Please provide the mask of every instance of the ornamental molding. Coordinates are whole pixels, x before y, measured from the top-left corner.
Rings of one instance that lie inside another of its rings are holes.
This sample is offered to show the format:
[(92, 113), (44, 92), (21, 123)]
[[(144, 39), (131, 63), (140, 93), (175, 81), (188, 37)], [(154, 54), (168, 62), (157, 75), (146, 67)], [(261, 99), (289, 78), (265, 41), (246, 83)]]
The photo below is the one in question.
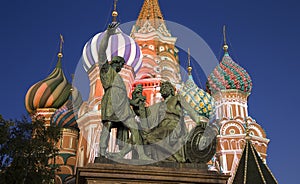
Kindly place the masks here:
[(213, 97), (217, 99), (232, 98), (238, 98), (246, 102), (248, 97), (251, 93), (247, 92), (245, 92), (235, 89), (226, 89), (218, 91), (213, 94)]
[(168, 30), (165, 24), (161, 24), (158, 28), (157, 30), (163, 34), (165, 36), (171, 37), (172, 36)]
[(228, 122), (224, 124), (223, 124), (220, 131), (221, 133), (221, 135), (229, 135), (227, 134), (226, 133), (227, 129), (232, 128), (234, 127), (238, 129), (240, 131), (236, 134), (243, 134), (244, 130), (244, 127), (238, 122)]
[(234, 153), (238, 154), (242, 154), (243, 149), (236, 149), (232, 150), (219, 150), (218, 153), (223, 155), (224, 154), (236, 154)]
[(154, 59), (157, 58), (152, 55), (148, 54), (143, 54), (144, 59), (145, 58), (148, 58), (154, 60), (156, 60)]
[[(154, 29), (153, 31), (149, 32), (147, 31), (143, 32), (139, 30), (138, 32), (133, 32), (131, 33), (131, 37), (134, 38), (135, 41), (152, 41), (156, 39), (158, 39), (160, 42), (165, 43), (172, 45), (175, 45), (175, 43), (177, 39), (176, 37), (168, 36), (167, 36), (163, 34), (159, 31)], [(132, 28), (135, 29), (135, 26)], [(150, 30), (152, 30), (151, 28)]]
[(167, 56), (161, 56), (161, 60), (164, 61), (169, 61), (174, 62), (174, 61), (171, 57)]
[(249, 131), (253, 130), (257, 133), (259, 137), (263, 137), (264, 138), (262, 131), (261, 133), (261, 128), (257, 126), (260, 126), (255, 124), (250, 124), (249, 127)]
[(155, 26), (154, 28), (149, 20), (146, 20), (142, 26), (140, 27), (139, 27), (135, 25), (133, 26), (132, 33), (140, 33), (144, 34), (156, 31), (161, 33), (162, 35), (167, 37), (171, 37), (171, 35), (166, 26), (164, 23), (161, 23), (157, 29), (155, 29)]
[(143, 33), (143, 34), (155, 31), (155, 29), (151, 24), (149, 20), (147, 20), (147, 22), (146, 20), (144, 24), (138, 31), (138, 33)]
[[(233, 138), (237, 138), (241, 139), (239, 141), (243, 140), (244, 142), (245, 140), (246, 134), (244, 133), (245, 134), (233, 135), (228, 134), (226, 135), (219, 135), (217, 136), (218, 140), (228, 140)], [(266, 144), (268, 144), (270, 140), (266, 138), (260, 137), (253, 135), (252, 135), (250, 140), (253, 141), (258, 141), (262, 142)]]
[(247, 106), (247, 101), (245, 101), (241, 99), (237, 99), (225, 98), (225, 97), (220, 100), (218, 99), (215, 100), (217, 101), (219, 105), (231, 104), (235, 104), (243, 106)]

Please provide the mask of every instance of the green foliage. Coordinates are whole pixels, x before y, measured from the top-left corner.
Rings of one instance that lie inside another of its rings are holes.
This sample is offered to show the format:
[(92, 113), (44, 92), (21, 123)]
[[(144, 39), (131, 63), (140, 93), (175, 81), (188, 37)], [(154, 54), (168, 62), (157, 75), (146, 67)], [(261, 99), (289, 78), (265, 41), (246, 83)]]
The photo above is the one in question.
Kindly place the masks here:
[(60, 137), (60, 132), (59, 128), (51, 126), (45, 128), (43, 119), (30, 122), (25, 118), (21, 121), (7, 121), (0, 118), (0, 159), (1, 164), (0, 171), (0, 183), (50, 183), (55, 179), (54, 171), (58, 168), (55, 164), (55, 157), (59, 150), (54, 146)]

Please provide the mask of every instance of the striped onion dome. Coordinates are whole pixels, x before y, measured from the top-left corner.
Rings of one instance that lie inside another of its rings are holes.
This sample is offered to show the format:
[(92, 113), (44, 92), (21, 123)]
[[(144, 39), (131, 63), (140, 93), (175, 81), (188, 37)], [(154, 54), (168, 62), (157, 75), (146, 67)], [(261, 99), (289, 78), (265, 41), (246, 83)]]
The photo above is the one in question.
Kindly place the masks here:
[(68, 82), (63, 72), (61, 65), (61, 57), (59, 57), (57, 64), (55, 68), (51, 74), (45, 79), (34, 84), (28, 91), (25, 98), (25, 105), (26, 109), (30, 114), (34, 113), (35, 110), (39, 108), (59, 108), (67, 101), (70, 94), (71, 85)]
[[(127, 65), (131, 66), (134, 70), (135, 74), (141, 67), (142, 63), (142, 53), (138, 44), (129, 36), (123, 33), (120, 28), (116, 29), (117, 34), (113, 35), (109, 38), (108, 47), (106, 51), (106, 53), (108, 61), (112, 61), (110, 60), (115, 56), (120, 56), (124, 58), (126, 62)], [(83, 66), (85, 70), (86, 71), (90, 71), (89, 70), (94, 64), (98, 62), (98, 52), (100, 45), (102, 39), (103, 39), (105, 31), (97, 34), (86, 43), (84, 47), (82, 56), (83, 60)]]
[(200, 88), (196, 85), (191, 75), (190, 74), (188, 79), (183, 86), (180, 91), (180, 93), (184, 98), (189, 105), (197, 112), (199, 116), (203, 116), (207, 118), (208, 118), (212, 117), (215, 108), (214, 104), (214, 100), (211, 95)]
[(220, 63), (213, 71), (209, 76), (208, 78), (207, 85), (207, 91), (211, 93), (215, 93), (218, 91), (230, 89), (235, 89), (248, 93), (250, 93), (252, 88), (252, 82), (250, 77), (246, 70), (233, 61), (231, 57), (229, 55), (227, 51), (225, 51), (225, 53)]
[(57, 127), (66, 128), (78, 128), (77, 122), (76, 121), (78, 117), (77, 113), (81, 104), (82, 104), (82, 99), (80, 94), (76, 88), (75, 87), (73, 91), (72, 89), (72, 94), (70, 94), (69, 98), (65, 104), (54, 112), (51, 122), (51, 124), (53, 124), (57, 126)]

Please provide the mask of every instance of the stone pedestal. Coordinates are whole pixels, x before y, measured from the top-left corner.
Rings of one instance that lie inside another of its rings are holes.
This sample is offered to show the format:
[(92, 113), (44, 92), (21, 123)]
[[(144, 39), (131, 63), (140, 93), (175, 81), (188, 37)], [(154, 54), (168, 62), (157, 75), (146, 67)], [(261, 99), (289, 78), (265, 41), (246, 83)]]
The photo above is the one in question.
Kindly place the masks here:
[(209, 184), (213, 183), (222, 184), (226, 184), (229, 176), (222, 175), (217, 173), (208, 171), (203, 165), (171, 163), (159, 163), (148, 165), (138, 165), (122, 164), (114, 162), (115, 163), (100, 163), (88, 164), (87, 166), (83, 167), (77, 169), (77, 174), (76, 183), (81, 184), (91, 184), (89, 183), (98, 184), (104, 184), (111, 183), (115, 184), (142, 183), (161, 183), (165, 184), (180, 183), (184, 184), (185, 183), (196, 183)]

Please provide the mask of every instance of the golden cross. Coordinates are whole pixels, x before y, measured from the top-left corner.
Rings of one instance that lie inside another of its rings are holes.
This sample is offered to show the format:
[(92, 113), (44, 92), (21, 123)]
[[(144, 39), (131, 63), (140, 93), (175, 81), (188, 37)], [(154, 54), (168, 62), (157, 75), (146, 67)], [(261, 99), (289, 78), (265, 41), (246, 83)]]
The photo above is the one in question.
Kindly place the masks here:
[(190, 50), (190, 48), (188, 48), (188, 66), (187, 71), (188, 69), (188, 74), (190, 77), (192, 69), (191, 64)]
[(71, 79), (72, 79), (71, 83), (71, 87), (70, 91), (73, 91), (74, 90), (73, 86), (74, 78), (74, 74), (71, 74)]
[(60, 53), (62, 53), (62, 48), (64, 41), (63, 36), (64, 35), (60, 34)]
[(71, 73), (72, 84), (74, 80), (74, 75), (75, 77), (74, 73), (72, 75)]
[(190, 48), (188, 48), (188, 64), (189, 68), (191, 64), (190, 61)]
[(246, 133), (246, 136), (249, 136), (249, 126), (246, 116), (245, 119), (245, 124), (246, 128), (245, 126)]
[(117, 4), (118, 0), (114, 0), (114, 9), (116, 12)]
[(226, 41), (227, 43), (226, 38), (226, 25), (224, 25), (223, 28), (223, 33), (224, 41), (224, 45), (227, 45)]

